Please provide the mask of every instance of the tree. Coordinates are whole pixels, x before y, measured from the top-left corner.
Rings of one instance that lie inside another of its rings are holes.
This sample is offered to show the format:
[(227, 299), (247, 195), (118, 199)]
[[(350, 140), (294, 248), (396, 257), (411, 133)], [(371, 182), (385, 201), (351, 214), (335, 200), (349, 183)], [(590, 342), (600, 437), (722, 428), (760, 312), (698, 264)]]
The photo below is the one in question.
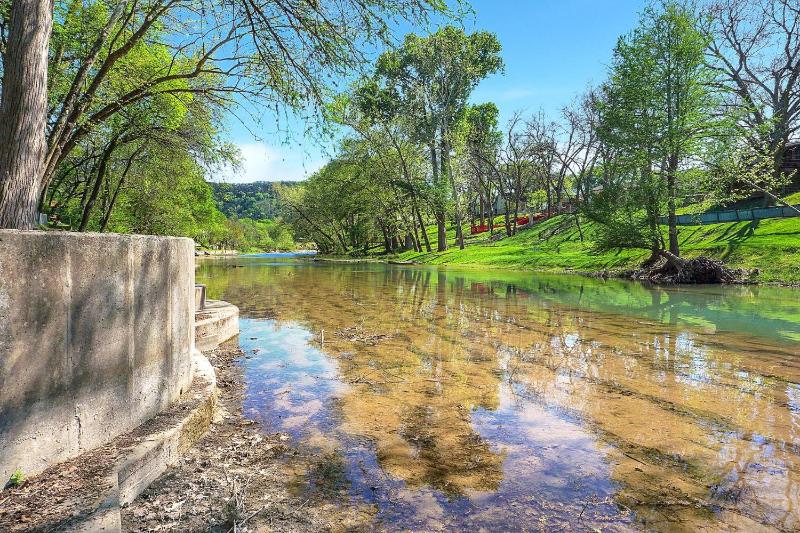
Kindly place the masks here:
[[(176, 217), (193, 208), (187, 202), (207, 202), (205, 198), (193, 194), (176, 196), (170, 194), (184, 185), (183, 179), (190, 175), (201, 181), (206, 171), (212, 172), (233, 159), (234, 151), (226, 144), (218, 140), (222, 116), (221, 109), (208, 100), (203, 93), (190, 94), (179, 99), (166, 95), (141, 100), (111, 117), (80, 140), (57, 168), (52, 182), (40, 197), (41, 209), (68, 227), (80, 231), (93, 230), (105, 231), (117, 206), (130, 206), (130, 198), (139, 187), (151, 191), (162, 191), (170, 200), (157, 206), (159, 211), (173, 203)], [(123, 86), (170, 68), (169, 57), (163, 44), (142, 44), (126, 58), (124, 73), (115, 71), (110, 74), (108, 80), (113, 87)], [(114, 224), (116, 230), (165, 233), (172, 227), (175, 235), (191, 235), (181, 223), (150, 225), (143, 220), (141, 224), (131, 220), (125, 225)], [(66, 55), (80, 55), (80, 41), (63, 35), (73, 30), (69, 22), (59, 21), (55, 43)], [(64, 88), (56, 76), (51, 86), (51, 97), (57, 101)], [(174, 80), (172, 87), (178, 89), (188, 87), (188, 80)], [(139, 210), (143, 217), (150, 217), (148, 210)], [(148, 202), (160, 202), (155, 198), (142, 198)]]
[(248, 218), (258, 220), (275, 219), (285, 214), (285, 210), (281, 204), (276, 189), (276, 185), (291, 187), (293, 182), (272, 182), (264, 181), (249, 183), (211, 183), (215, 199), (219, 205), (222, 212), (227, 216), (236, 216), (240, 218)]
[[(303, 182), (292, 188), (280, 187), (279, 192), (282, 201), (290, 210), (290, 218), (297, 236), (316, 242), (319, 250), (325, 253), (356, 253), (367, 249), (374, 236), (374, 224), (381, 219), (381, 183), (375, 179), (375, 162), (363, 165), (345, 152)], [(387, 223), (381, 225), (385, 235)]]
[(47, 0), (15, 0), (11, 3), (9, 31), (3, 57), (3, 82), (0, 100), (0, 228), (32, 229), (36, 224), (36, 208), (42, 172), (43, 157), (45, 152), (45, 131), (47, 119), (47, 78), (49, 42), (52, 25), (52, 3)]
[(452, 197), (458, 245), (463, 249), (462, 216), (459, 208), (458, 191), (451, 160), (455, 129), (464, 114), (469, 96), (481, 80), (502, 69), (501, 48), (496, 36), (487, 32), (478, 32), (468, 35), (462, 30), (451, 26), (446, 26), (426, 38), (413, 34), (407, 35), (401, 48), (384, 54), (379, 58), (377, 66), (378, 76), (400, 96), (404, 114), (415, 119), (415, 137), (428, 147), (430, 159), (434, 209), (438, 230), (438, 251), (446, 250), (446, 212), (448, 196)]
[(499, 111), (495, 103), (488, 103), (472, 105), (466, 110), (465, 125), (466, 130), (465, 145), (465, 155), (466, 163), (471, 171), (473, 189), (476, 193), (480, 220), (480, 226), (484, 226), (487, 216), (489, 221), (488, 225), (490, 233), (493, 233), (494, 206), (497, 189), (495, 179), (497, 168), (496, 164), (503, 135), (498, 126)]
[(708, 43), (709, 63), (717, 75), (714, 85), (724, 93), (725, 108), (731, 111), (740, 126), (740, 131), (748, 141), (752, 150), (770, 159), (773, 181), (779, 181), (781, 160), (785, 144), (800, 131), (800, 5), (794, 0), (716, 0), (709, 3), (705, 11), (709, 22), (705, 27)]
[(600, 153), (597, 132), (598, 123), (597, 106), (597, 93), (590, 88), (586, 93), (561, 110), (562, 122), (559, 127), (560, 137), (556, 151), (557, 152), (559, 181), (562, 183), (568, 178), (572, 180), (572, 187), (565, 188), (565, 193), (573, 207), (572, 212), (582, 242), (584, 237), (580, 221), (580, 210), (582, 202), (588, 200), (592, 191), (596, 165)]
[(336, 122), (349, 126), (369, 148), (374, 160), (389, 178), (387, 184), (395, 194), (396, 216), (403, 221), (403, 225), (408, 232), (406, 241), (411, 242), (418, 251), (422, 251), (421, 234), (427, 251), (432, 249), (422, 215), (422, 203), (428, 196), (429, 188), (426, 184), (421, 162), (422, 146), (412, 138), (413, 120), (401, 112), (401, 103), (397, 94), (391, 87), (383, 89), (375, 78), (366, 78), (361, 80), (350, 94), (342, 95), (329, 109), (331, 118)]
[[(52, 104), (47, 122), (47, 62), (53, 4), (42, 0), (13, 0), (4, 69), (2, 130), (3, 150), (0, 160), (0, 225), (31, 226), (36, 204), (30, 198), (42, 196), (60, 167), (85, 139), (117, 115), (142, 102), (161, 97), (181, 98), (201, 93), (217, 106), (231, 107), (240, 102), (259, 105), (288, 106), (298, 110), (314, 109), (324, 101), (329, 85), (364, 62), (363, 45), (390, 42), (390, 22), (400, 18), (423, 24), (430, 13), (452, 14), (440, 0), (345, 0), (332, 3), (312, 0), (206, 2), (199, 9), (195, 0), (118, 0), (112, 7), (100, 0), (88, 3), (62, 0), (56, 4), (60, 21), (82, 20), (74, 14), (95, 10), (91, 33), (65, 32), (65, 36), (80, 36), (82, 45), (77, 55), (67, 54), (57, 41), (49, 65), (63, 92)], [(129, 69), (131, 57), (148, 44), (158, 44), (168, 55), (167, 67), (142, 78), (113, 77), (113, 73)], [(9, 25), (2, 19), (0, 31)]]
[[(702, 150), (702, 145), (714, 132), (717, 101), (707, 88), (712, 76), (704, 61), (706, 39), (699, 30), (697, 18), (686, 6), (668, 0), (657, 8), (649, 7), (643, 12), (639, 27), (629, 36), (621, 38), (616, 48), (610, 80), (604, 89), (606, 94), (600, 131), (605, 137), (605, 141), (618, 149), (618, 156), (625, 158), (627, 171), (636, 168), (641, 179), (628, 182), (631, 187), (639, 185), (652, 192), (660, 189), (653, 180), (663, 179), (669, 230), (669, 250), (675, 257), (679, 255), (676, 207), (679, 176), (682, 168)], [(657, 219), (662, 207), (648, 203), (656, 210), (647, 217)], [(660, 244), (656, 238), (652, 243), (655, 254)]]
[[(110, 229), (117, 232), (196, 237), (203, 234), (208, 226), (218, 224), (223, 218), (215, 206), (209, 185), (204, 181), (201, 168), (186, 154), (179, 156), (166, 148), (155, 146), (150, 151), (151, 158), (141, 170), (141, 174), (133, 179), (119, 200), (120, 206), (110, 222)], [(158, 154), (158, 150), (164, 150), (168, 154)]]
[(705, 199), (694, 206), (696, 212), (702, 212), (710, 206), (723, 205), (751, 198), (754, 190), (763, 194), (765, 203), (774, 202), (799, 212), (796, 208), (779, 196), (786, 185), (790, 183), (797, 172), (775, 172), (775, 159), (766, 141), (760, 149), (753, 149), (752, 141), (741, 135), (738, 128), (734, 128), (732, 132), (712, 144), (705, 158), (706, 170), (699, 174), (698, 185)]
[(521, 113), (517, 112), (512, 115), (507, 125), (505, 139), (498, 152), (497, 166), (494, 173), (497, 181), (497, 187), (504, 200), (504, 218), (507, 236), (516, 234), (516, 222), (521, 204), (529, 190), (533, 188), (534, 182), (547, 189), (548, 209), (551, 204), (551, 194), (550, 181), (553, 158), (553, 142), (550, 131), (545, 127), (544, 121), (533, 121), (526, 123), (523, 119)]
[(524, 140), (527, 165), (530, 169), (530, 181), (525, 188), (529, 189), (534, 185), (546, 192), (546, 207), (548, 215), (553, 215), (553, 207), (561, 204), (566, 175), (562, 172), (556, 172), (558, 157), (558, 148), (557, 143), (558, 125), (554, 122), (546, 119), (543, 113), (538, 113), (525, 122)]

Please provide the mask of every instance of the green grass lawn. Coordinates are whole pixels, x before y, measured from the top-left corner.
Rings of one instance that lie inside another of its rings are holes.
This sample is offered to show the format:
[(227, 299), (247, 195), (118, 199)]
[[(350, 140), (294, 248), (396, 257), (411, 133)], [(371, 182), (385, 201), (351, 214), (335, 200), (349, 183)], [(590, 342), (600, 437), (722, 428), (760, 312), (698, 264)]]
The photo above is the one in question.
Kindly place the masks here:
[[(598, 271), (631, 268), (642, 262), (650, 253), (643, 250), (625, 250), (597, 251), (593, 245), (594, 226), (587, 222), (582, 223), (583, 242), (573, 217), (557, 216), (530, 229), (496, 242), (488, 242), (487, 233), (469, 240), (466, 248), (460, 251), (454, 244), (454, 228), (448, 228), (449, 249), (443, 253), (405, 252), (397, 257), (401, 260), (411, 260), (423, 263), (485, 266), (514, 269), (526, 269), (550, 271)], [(800, 282), (800, 217), (793, 218), (679, 227), (682, 255), (689, 257), (703, 255), (724, 260), (730, 267), (760, 269), (759, 280), (792, 283)], [(435, 226), (428, 229), (434, 251), (436, 243)], [(470, 233), (467, 225), (465, 235)]]
[(783, 200), (792, 205), (795, 205), (800, 204), (800, 192), (797, 192), (783, 198)]

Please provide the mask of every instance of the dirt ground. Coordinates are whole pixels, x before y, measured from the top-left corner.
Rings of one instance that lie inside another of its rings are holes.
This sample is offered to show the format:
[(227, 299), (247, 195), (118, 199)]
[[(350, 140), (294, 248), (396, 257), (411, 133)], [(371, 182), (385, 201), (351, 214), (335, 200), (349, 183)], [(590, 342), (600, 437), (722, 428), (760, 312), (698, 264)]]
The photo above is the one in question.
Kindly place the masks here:
[(296, 481), (307, 465), (316, 462), (313, 452), (293, 447), (287, 435), (264, 433), (257, 424), (244, 418), (242, 414), (244, 384), (241, 368), (234, 362), (245, 354), (235, 346), (226, 346), (206, 353), (215, 368), (220, 392), (220, 415), (208, 434), (173, 467), (143, 492), (137, 500), (122, 510), (123, 532), (183, 531), (212, 532), (250, 532), (359, 531), (372, 530), (372, 509), (364, 506), (352, 507), (306, 491)]
[[(105, 445), (83, 453), (69, 460), (54, 464), (39, 474), (23, 480), (19, 485), (7, 487), (0, 492), (0, 532), (44, 532), (71, 531), (101, 506), (112, 491), (115, 468), (130, 454), (132, 449), (154, 434), (174, 426), (196, 408), (203, 397), (193, 389), (185, 398), (128, 433), (118, 436)], [(201, 390), (205, 385), (199, 382), (192, 385)]]

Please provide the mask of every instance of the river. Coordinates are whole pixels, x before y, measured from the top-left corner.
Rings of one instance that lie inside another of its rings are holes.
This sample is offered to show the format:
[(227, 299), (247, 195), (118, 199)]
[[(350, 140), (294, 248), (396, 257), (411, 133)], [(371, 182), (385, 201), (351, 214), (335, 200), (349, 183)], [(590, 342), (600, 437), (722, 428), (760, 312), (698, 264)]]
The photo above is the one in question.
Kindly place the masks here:
[(344, 506), (361, 505), (369, 509), (377, 528), (420, 531), (577, 529), (592, 531), (733, 529), (800, 530), (800, 290), (761, 286), (652, 288), (624, 281), (518, 272), (438, 269), (372, 264), (334, 264), (265, 256), (200, 260), (196, 279), (208, 285), (209, 296), (229, 301), (241, 309), (240, 345), (247, 357), (241, 361), (246, 379), (245, 414), (269, 432), (286, 432), (296, 444), (316, 450), (318, 460), (286, 476), (295, 491)]

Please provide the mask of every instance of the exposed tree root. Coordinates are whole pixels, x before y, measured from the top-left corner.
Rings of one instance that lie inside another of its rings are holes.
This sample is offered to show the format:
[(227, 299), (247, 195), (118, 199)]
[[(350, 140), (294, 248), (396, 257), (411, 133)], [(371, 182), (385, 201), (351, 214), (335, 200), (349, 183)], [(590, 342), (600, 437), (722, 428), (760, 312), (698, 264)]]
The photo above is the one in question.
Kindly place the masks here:
[(648, 260), (640, 269), (628, 272), (625, 277), (637, 280), (660, 284), (720, 284), (747, 283), (751, 272), (741, 269), (733, 269), (726, 267), (722, 261), (701, 256), (693, 259), (687, 259), (679, 257), (667, 251), (661, 250), (657, 261)]

